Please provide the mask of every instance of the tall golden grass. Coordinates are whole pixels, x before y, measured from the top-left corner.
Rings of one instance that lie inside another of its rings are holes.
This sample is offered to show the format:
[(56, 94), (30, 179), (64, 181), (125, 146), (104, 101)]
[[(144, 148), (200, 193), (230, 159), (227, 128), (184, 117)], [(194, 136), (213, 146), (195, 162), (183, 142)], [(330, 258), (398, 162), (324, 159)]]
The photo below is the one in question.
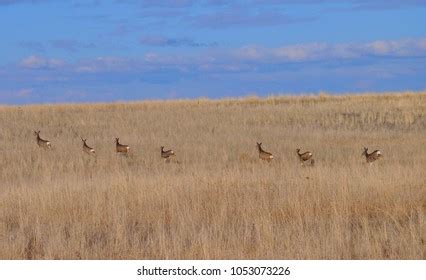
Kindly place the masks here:
[[(254, 97), (233, 100), (151, 101), (137, 103), (0, 107), (0, 259), (425, 259), (426, 167), (426, 97), (424, 93), (371, 94), (339, 96), (271, 97), (263, 99)], [(301, 167), (295, 150), (299, 147), (314, 152), (315, 167)], [(363, 146), (382, 151), (384, 157), (369, 167), (361, 155)], [(255, 142), (263, 142), (264, 149), (274, 154), (273, 163), (260, 162)], [(175, 149), (176, 161), (168, 164), (160, 157), (160, 145)], [(119, 156), (115, 153), (115, 136), (130, 147), (130, 157)], [(33, 130), (41, 130), (41, 136), (52, 142), (52, 150), (39, 149)], [(87, 138), (88, 144), (96, 149), (97, 157), (92, 157), (83, 152), (80, 137)]]

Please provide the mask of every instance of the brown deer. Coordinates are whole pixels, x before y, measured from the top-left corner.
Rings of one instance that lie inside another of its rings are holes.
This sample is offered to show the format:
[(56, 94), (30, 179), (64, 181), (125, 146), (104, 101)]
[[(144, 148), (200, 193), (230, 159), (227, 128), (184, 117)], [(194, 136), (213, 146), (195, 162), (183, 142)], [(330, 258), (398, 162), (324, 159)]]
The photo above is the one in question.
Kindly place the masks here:
[(368, 148), (364, 147), (364, 151), (363, 151), (362, 155), (366, 157), (366, 163), (370, 163), (370, 165), (375, 161), (382, 157), (380, 150), (376, 150), (371, 153), (368, 153)]
[(46, 148), (51, 149), (51, 145), (50, 141), (42, 139), (40, 136), (40, 131), (34, 131), (35, 134), (37, 138), (36, 139), (38, 146), (42, 148)]
[(313, 154), (312, 153), (308, 151), (303, 153), (300, 153), (301, 148), (297, 148), (296, 151), (302, 166), (304, 166), (305, 162), (309, 161), (311, 165), (314, 165), (314, 159), (312, 158)]
[(165, 158), (165, 162), (169, 162), (172, 156), (175, 156), (175, 154), (173, 150), (164, 150), (164, 146), (161, 146), (161, 156), (164, 160)]
[(259, 144), (257, 141), (257, 145), (259, 153), (259, 157), (261, 160), (265, 160), (269, 162), (273, 159), (273, 155), (271, 153), (264, 151), (262, 147), (261, 148), (262, 143), (260, 142)]
[(94, 148), (91, 147), (87, 145), (86, 141), (88, 140), (86, 139), (81, 138), (81, 139), (83, 143), (83, 151), (87, 153), (87, 154), (91, 154), (95, 155), (95, 151)]
[(122, 154), (128, 155), (129, 150), (129, 146), (128, 145), (124, 145), (119, 143), (119, 138), (116, 138), (116, 152)]

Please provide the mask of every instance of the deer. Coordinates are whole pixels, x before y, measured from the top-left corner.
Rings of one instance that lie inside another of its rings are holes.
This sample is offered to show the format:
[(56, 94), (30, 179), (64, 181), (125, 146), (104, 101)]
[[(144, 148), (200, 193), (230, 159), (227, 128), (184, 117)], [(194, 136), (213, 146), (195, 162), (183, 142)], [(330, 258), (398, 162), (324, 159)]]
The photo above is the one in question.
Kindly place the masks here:
[(87, 153), (87, 154), (91, 154), (95, 155), (95, 151), (94, 148), (91, 147), (87, 145), (86, 141), (88, 140), (86, 139), (81, 138), (81, 139), (83, 143), (83, 151)]
[(47, 140), (42, 139), (40, 136), (40, 131), (34, 131), (35, 134), (37, 138), (36, 137), (37, 144), (40, 148), (51, 149), (51, 142)]
[(309, 161), (312, 166), (314, 165), (314, 159), (312, 158), (313, 154), (311, 152), (307, 151), (303, 153), (300, 153), (301, 148), (297, 148), (296, 151), (302, 166), (304, 166), (305, 162)]
[(129, 150), (129, 146), (128, 145), (124, 145), (119, 143), (119, 138), (116, 138), (116, 152), (122, 154), (128, 155)]
[(271, 153), (264, 151), (262, 147), (261, 148), (262, 143), (260, 142), (259, 144), (257, 141), (257, 145), (259, 153), (259, 159), (268, 161), (269, 162), (273, 159), (273, 155)]
[(369, 163), (370, 165), (375, 161), (382, 157), (380, 150), (376, 150), (370, 153), (368, 153), (368, 148), (364, 147), (364, 152), (363, 150), (362, 156), (365, 156), (366, 158), (366, 163)]
[(170, 149), (171, 150), (164, 150), (164, 146), (161, 146), (161, 157), (166, 160), (164, 161), (168, 163), (173, 155), (174, 157), (175, 155), (174, 151)]

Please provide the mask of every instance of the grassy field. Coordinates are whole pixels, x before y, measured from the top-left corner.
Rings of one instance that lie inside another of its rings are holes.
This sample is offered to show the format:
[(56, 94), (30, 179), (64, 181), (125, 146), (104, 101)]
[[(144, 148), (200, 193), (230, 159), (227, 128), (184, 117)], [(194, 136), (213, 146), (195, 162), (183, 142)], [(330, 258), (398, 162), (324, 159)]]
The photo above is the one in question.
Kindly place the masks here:
[[(251, 97), (235, 100), (151, 101), (139, 103), (0, 107), (0, 259), (425, 259), (426, 218), (426, 93), (394, 93), (344, 96), (279, 97), (261, 98)], [(383, 158), (369, 166), (361, 155), (363, 146), (382, 150)], [(296, 154), (297, 147), (314, 153), (315, 167), (301, 167)], [(177, 161), (166, 164), (160, 157), (160, 146), (175, 149)], [(263, 142), (263, 147), (275, 156), (271, 163), (259, 161), (256, 142)], [(126, 158), (115, 154), (115, 136), (130, 147), (130, 156)], [(37, 146), (33, 130), (41, 130), (41, 136), (52, 142), (52, 150), (47, 151)], [(80, 137), (87, 138), (87, 143), (96, 149), (96, 158), (83, 153)]]

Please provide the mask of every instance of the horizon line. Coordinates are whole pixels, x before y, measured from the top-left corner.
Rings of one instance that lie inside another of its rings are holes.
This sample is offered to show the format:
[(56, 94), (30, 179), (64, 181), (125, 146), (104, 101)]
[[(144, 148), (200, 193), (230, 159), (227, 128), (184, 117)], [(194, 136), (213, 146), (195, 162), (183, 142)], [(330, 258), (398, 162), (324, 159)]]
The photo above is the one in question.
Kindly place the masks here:
[(324, 98), (330, 99), (335, 98), (362, 97), (399, 97), (405, 95), (426, 95), (426, 89), (422, 90), (414, 90), (392, 91), (371, 91), (349, 92), (341, 93), (322, 91), (301, 94), (287, 93), (273, 93), (266, 95), (258, 95), (255, 93), (249, 93), (246, 95), (231, 97), (218, 97), (216, 98), (200, 96), (195, 98), (181, 98), (149, 99), (151, 98), (144, 99), (126, 100), (104, 101), (106, 102), (98, 101), (76, 102), (61, 102), (55, 103), (56, 102), (17, 104), (6, 104), (0, 103), (0, 108), (20, 107), (43, 106), (58, 106), (89, 105), (128, 105), (146, 103), (162, 103), (185, 102), (199, 102), (201, 101), (214, 103), (224, 101), (248, 101), (251, 99), (255, 99), (267, 101), (269, 99), (289, 99)]

